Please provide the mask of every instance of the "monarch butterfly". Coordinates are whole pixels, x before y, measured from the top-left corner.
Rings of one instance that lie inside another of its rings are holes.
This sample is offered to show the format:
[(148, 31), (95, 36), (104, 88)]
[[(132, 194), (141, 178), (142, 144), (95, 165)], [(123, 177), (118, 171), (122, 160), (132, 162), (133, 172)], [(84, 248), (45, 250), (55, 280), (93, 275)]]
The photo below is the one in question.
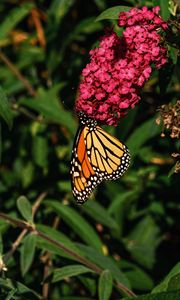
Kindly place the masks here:
[(72, 152), (71, 167), (70, 173), (71, 177), (72, 191), (75, 198), (78, 204), (84, 203), (97, 185), (103, 180), (115, 180), (122, 176), (128, 167), (130, 162), (130, 156), (129, 151), (125, 145), (117, 139), (108, 133), (99, 126), (98, 125), (96, 120), (89, 118), (83, 113), (79, 113), (79, 117), (80, 125), (76, 137), (74, 145)]

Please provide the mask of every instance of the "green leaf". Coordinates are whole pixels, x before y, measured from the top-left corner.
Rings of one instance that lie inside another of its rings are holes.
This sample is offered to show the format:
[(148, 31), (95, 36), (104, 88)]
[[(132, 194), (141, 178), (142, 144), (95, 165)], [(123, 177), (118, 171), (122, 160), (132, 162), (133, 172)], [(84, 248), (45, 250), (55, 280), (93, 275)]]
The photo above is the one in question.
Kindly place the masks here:
[[(17, 281), (7, 278), (6, 279), (0, 278), (0, 287), (4, 289), (5, 291), (10, 292), (13, 290), (17, 291), (16, 292), (16, 296), (20, 296), (22, 298), (18, 298), (18, 300), (23, 299), (21, 300), (28, 299), (40, 299), (40, 296), (33, 290), (32, 290), (23, 284)], [(27, 298), (28, 297), (30, 298)]]
[(151, 269), (153, 266), (155, 262), (155, 253), (156, 249), (160, 242), (159, 233), (159, 229), (152, 218), (149, 216), (147, 216), (138, 223), (124, 241), (133, 258), (141, 265), (146, 267), (147, 268)]
[[(154, 293), (166, 291), (170, 289), (176, 289), (176, 286), (179, 290), (180, 288), (179, 284), (180, 282), (180, 278), (179, 280), (180, 272), (180, 262), (178, 262), (172, 269), (162, 282), (153, 289), (152, 293)], [(178, 283), (177, 280), (177, 279), (179, 279)]]
[[(169, 53), (174, 65), (178, 64), (177, 63), (178, 57), (178, 49), (175, 48), (171, 46), (169, 48)], [(171, 72), (173, 71), (172, 68), (171, 69), (168, 63), (168, 67), (170, 68)], [(171, 74), (172, 76), (172, 73)]]
[(2, 234), (6, 232), (7, 232), (7, 230), (10, 225), (10, 224), (5, 221), (6, 220), (1, 220), (0, 218), (0, 230), (1, 234)]
[(98, 251), (88, 246), (83, 245), (81, 244), (77, 244), (77, 245), (86, 258), (88, 259), (103, 269), (107, 269), (111, 271), (112, 275), (115, 280), (120, 282), (127, 286), (129, 288), (130, 288), (130, 284), (127, 278), (123, 272), (120, 269), (112, 258), (104, 255)]
[(122, 12), (126, 12), (130, 10), (131, 8), (132, 7), (124, 6), (116, 6), (109, 8), (102, 12), (95, 20), (96, 22), (99, 21), (106, 19), (118, 19), (119, 17), (119, 13)]
[(36, 98), (30, 99), (21, 99), (20, 103), (28, 107), (33, 109), (38, 112), (42, 114), (46, 119), (49, 122), (55, 123), (63, 125), (67, 127), (71, 133), (74, 133), (75, 127), (76, 129), (76, 124), (70, 112), (66, 111), (63, 107), (59, 100), (57, 95), (60, 88), (61, 88), (61, 84), (52, 87), (51, 89), (47, 90), (39, 89)]
[(69, 180), (63, 181), (64, 180), (60, 180), (59, 182), (58, 180), (58, 187), (60, 190), (61, 191), (67, 192), (71, 192), (72, 188), (71, 189), (71, 184)]
[(104, 10), (106, 8), (106, 4), (104, 0), (94, 0), (94, 1), (99, 9), (100, 10)]
[(178, 160), (173, 167), (172, 167), (168, 173), (168, 178), (170, 178), (173, 174), (174, 176), (176, 168), (178, 165)]
[(13, 121), (13, 117), (9, 102), (6, 95), (1, 87), (0, 88), (0, 115), (4, 120), (6, 122), (10, 129), (12, 128)]
[(143, 270), (139, 267), (137, 265), (125, 260), (121, 259), (119, 263), (122, 269), (129, 280), (131, 284), (132, 289), (143, 291), (151, 290), (153, 287), (154, 286), (152, 278)]
[(126, 142), (127, 145), (130, 150), (131, 155), (132, 157), (138, 155), (139, 150), (140, 148), (144, 143), (152, 138), (157, 135), (160, 134), (161, 130), (160, 126), (157, 126), (155, 122), (155, 118), (153, 118), (145, 122), (136, 129), (134, 131), (130, 136)]
[(67, 206), (63, 205), (57, 201), (51, 200), (47, 200), (43, 202), (48, 206), (52, 208), (58, 215), (62, 217), (64, 221), (68, 224), (77, 235), (88, 244), (100, 251), (102, 251), (103, 245), (100, 239), (97, 234), (88, 222), (73, 209)]
[(44, 168), (47, 166), (48, 162), (48, 145), (47, 138), (46, 138), (42, 136), (37, 135), (33, 137), (33, 143), (32, 147), (33, 157), (35, 162), (39, 167)]
[(69, 296), (65, 297), (61, 297), (61, 300), (95, 300), (97, 299), (86, 297), (81, 297), (77, 296), (79, 297), (73, 296)]
[(75, 40), (79, 40), (80, 37), (85, 34), (92, 34), (92, 33), (102, 29), (102, 25), (94, 22), (94, 17), (90, 17), (85, 19), (84, 19), (78, 23), (71, 33), (68, 38), (68, 42), (75, 39)]
[(134, 200), (134, 198), (138, 196), (135, 195), (135, 191), (128, 191), (126, 192), (125, 190), (125, 192), (118, 194), (113, 200), (110, 204), (108, 208), (109, 215), (110, 214), (112, 214), (117, 211), (118, 208), (119, 210), (119, 207), (124, 206), (127, 201), (128, 203), (133, 200)]
[(24, 276), (28, 271), (33, 261), (35, 253), (36, 243), (36, 237), (33, 233), (31, 234), (30, 234), (25, 238), (22, 246), (21, 249), (20, 263), (22, 276)]
[(17, 200), (17, 206), (19, 211), (25, 220), (31, 223), (33, 223), (32, 208), (32, 207), (30, 203), (26, 197), (24, 196), (20, 196)]
[(170, 16), (169, 5), (169, 1), (160, 0), (160, 6), (161, 8), (160, 13), (162, 17), (166, 22)]
[(34, 5), (31, 3), (24, 3), (8, 12), (8, 14), (3, 22), (1, 20), (0, 33), (0, 40), (1, 40), (7, 37), (7, 36), (11, 31), (23, 18), (27, 16), (30, 11), (33, 7)]
[(33, 181), (34, 177), (34, 165), (32, 161), (28, 161), (27, 164), (23, 165), (23, 167), (21, 169), (21, 180), (23, 188), (27, 188)]
[(159, 71), (159, 86), (161, 95), (164, 95), (168, 90), (169, 85), (172, 79), (172, 75), (174, 67), (175, 66), (171, 63), (173, 62), (170, 62), (166, 64), (165, 67), (161, 68)]
[[(121, 190), (112, 197), (113, 201), (110, 204), (108, 208), (108, 211), (111, 216), (115, 219), (118, 224), (118, 229), (116, 233), (114, 230), (113, 234), (119, 239), (121, 238), (124, 230), (125, 222), (125, 217), (127, 213), (127, 212), (131, 206), (136, 200), (138, 197), (139, 199), (139, 193), (135, 190), (140, 187), (139, 186), (131, 190), (132, 191)], [(137, 178), (137, 173), (136, 176)]]
[[(74, 40), (76, 41), (83, 40), (86, 38), (87, 34), (91, 34), (102, 29), (102, 24), (100, 23), (95, 23), (94, 21), (94, 17), (88, 17), (90, 18), (86, 18), (79, 22), (77, 24), (70, 32), (67, 36), (64, 36), (63, 43), (61, 47), (60, 51), (58, 54), (58, 58), (60, 63), (63, 63), (65, 52), (65, 51), (69, 44), (70, 46)], [(53, 56), (48, 63), (48, 67), (51, 69), (53, 69), (56, 67), (57, 63), (58, 62), (54, 60), (54, 56)]]
[(3, 242), (1, 232), (0, 235), (0, 258), (3, 253)]
[(94, 272), (90, 269), (82, 265), (71, 265), (56, 269), (53, 272), (52, 282), (57, 282), (63, 280), (63, 279), (71, 277), (76, 276), (87, 273), (91, 273)]
[(138, 112), (138, 106), (134, 107), (136, 108), (130, 110), (126, 116), (120, 119), (118, 127), (116, 129), (116, 135), (118, 139), (122, 140), (122, 141), (126, 139), (130, 131), (131, 130), (132, 130), (134, 126), (135, 120), (137, 118)]
[[(96, 294), (97, 287), (96, 284), (96, 280), (95, 276), (92, 276), (92, 278), (87, 276), (79, 276), (79, 279), (88, 291), (89, 292), (88, 294), (92, 296), (95, 296)], [(88, 275), (91, 276), (91, 275), (92, 274)]]
[(108, 270), (104, 270), (101, 274), (99, 280), (98, 288), (99, 300), (109, 300), (112, 292), (113, 283), (112, 276), (111, 272)]
[(53, 0), (49, 10), (49, 14), (54, 16), (56, 21), (56, 22), (60, 23), (62, 19), (68, 12), (72, 6), (74, 4), (75, 0), (64, 0), (58, 1), (60, 0)]
[(2, 131), (1, 122), (0, 124), (0, 163), (1, 165), (2, 155)]
[[(45, 225), (39, 224), (40, 225), (36, 225), (36, 228), (44, 233), (48, 236), (57, 241), (61, 242), (63, 245), (72, 250), (76, 253), (83, 256), (83, 254), (78, 248), (66, 235), (59, 231), (55, 230), (55, 229)], [(65, 252), (66, 251), (61, 250), (55, 246), (51, 243), (47, 241), (40, 237), (38, 237), (36, 246), (40, 248), (41, 249), (54, 253), (63, 257), (71, 259), (76, 260), (76, 259)]]
[(168, 291), (174, 290), (178, 290), (179, 289), (180, 291), (180, 273), (177, 273), (179, 274), (173, 276), (170, 280), (168, 284)]
[(178, 3), (176, 3), (172, 0), (169, 0), (169, 9), (170, 13), (174, 16), (176, 16), (178, 5)]
[(169, 292), (165, 292), (153, 294), (149, 294), (141, 296), (134, 298), (134, 297), (132, 298), (126, 297), (121, 300), (129, 300), (133, 299), (140, 300), (179, 300), (180, 298), (180, 291), (178, 290), (179, 291)]
[(115, 221), (109, 214), (105, 208), (97, 202), (95, 201), (87, 201), (82, 207), (81, 205), (81, 209), (87, 213), (85, 214), (87, 214), (97, 221), (111, 229), (115, 229), (116, 230), (118, 229), (118, 225)]
[(6, 300), (13, 300), (17, 298), (14, 298), (14, 294), (15, 295), (17, 291), (18, 290), (14, 289), (10, 291), (5, 299)]

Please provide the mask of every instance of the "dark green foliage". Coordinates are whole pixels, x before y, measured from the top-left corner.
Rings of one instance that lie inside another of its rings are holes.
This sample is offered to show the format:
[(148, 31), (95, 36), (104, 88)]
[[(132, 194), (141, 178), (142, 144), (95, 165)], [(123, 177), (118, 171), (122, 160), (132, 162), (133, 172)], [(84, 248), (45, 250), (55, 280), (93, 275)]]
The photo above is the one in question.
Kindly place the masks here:
[(104, 270), (101, 275), (99, 279), (99, 284), (98, 288), (99, 294), (99, 299), (102, 300), (106, 300), (110, 299), (110, 298), (112, 291), (113, 286), (112, 285), (113, 281), (112, 283), (112, 276), (110, 271), (108, 270)]
[[(140, 0), (113, 1), (101, 0), (83, 1), (85, 0), (19, 1), (2, 0), (0, 4), (0, 146), (1, 155), (0, 176), (0, 275), (0, 300), (30, 300), (34, 299), (53, 300), (115, 300), (133, 298), (132, 290), (138, 295), (138, 300), (180, 300), (179, 229), (179, 183), (178, 174), (174, 174), (174, 160), (170, 154), (179, 152), (176, 139), (171, 139), (168, 132), (164, 138), (160, 137), (162, 126), (156, 125), (157, 109), (161, 104), (175, 103), (178, 98), (178, 79), (179, 71), (177, 66), (178, 32), (175, 20), (175, 2), (160, 0), (156, 1)], [(161, 16), (171, 24), (171, 31), (166, 35), (169, 49), (169, 63), (159, 72), (154, 72), (142, 91), (142, 99), (138, 106), (122, 119), (117, 128), (106, 127), (106, 129), (128, 145), (132, 158), (131, 165), (128, 171), (120, 180), (102, 183), (95, 191), (92, 197), (82, 206), (76, 206), (71, 191), (69, 170), (72, 147), (78, 124), (73, 109), (82, 70), (88, 62), (88, 51), (96, 46), (105, 28), (115, 26), (118, 11), (144, 5), (150, 7), (161, 5)], [(12, 220), (6, 223), (8, 216), (13, 218), (15, 226), (11, 226)]]

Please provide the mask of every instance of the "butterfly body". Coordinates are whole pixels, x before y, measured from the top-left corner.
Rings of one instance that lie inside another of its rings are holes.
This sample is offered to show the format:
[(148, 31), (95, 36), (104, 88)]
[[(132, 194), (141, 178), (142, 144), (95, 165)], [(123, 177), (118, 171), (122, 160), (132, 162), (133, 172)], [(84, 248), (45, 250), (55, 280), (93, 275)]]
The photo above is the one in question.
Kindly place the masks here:
[(74, 196), (78, 204), (84, 203), (97, 185), (103, 180), (115, 180), (122, 176), (128, 167), (130, 162), (130, 158), (129, 151), (126, 146), (117, 139), (108, 133), (104, 130), (98, 125), (96, 120), (89, 118), (84, 114), (80, 112), (79, 116), (80, 126), (77, 133), (72, 153), (71, 168), (70, 172), (71, 176), (72, 190)]

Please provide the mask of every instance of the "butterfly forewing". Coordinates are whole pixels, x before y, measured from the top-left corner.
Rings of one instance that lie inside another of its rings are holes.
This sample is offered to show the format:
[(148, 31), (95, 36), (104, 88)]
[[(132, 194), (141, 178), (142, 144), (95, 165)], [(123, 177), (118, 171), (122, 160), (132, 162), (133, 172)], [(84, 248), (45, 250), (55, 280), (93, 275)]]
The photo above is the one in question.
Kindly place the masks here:
[(87, 133), (85, 138), (87, 150), (87, 154), (91, 163), (93, 169), (97, 174), (107, 180), (114, 180), (122, 176), (127, 169), (129, 165), (130, 161), (130, 156), (129, 151), (126, 146), (117, 139), (105, 131), (101, 127), (97, 126), (91, 133), (90, 131)]

